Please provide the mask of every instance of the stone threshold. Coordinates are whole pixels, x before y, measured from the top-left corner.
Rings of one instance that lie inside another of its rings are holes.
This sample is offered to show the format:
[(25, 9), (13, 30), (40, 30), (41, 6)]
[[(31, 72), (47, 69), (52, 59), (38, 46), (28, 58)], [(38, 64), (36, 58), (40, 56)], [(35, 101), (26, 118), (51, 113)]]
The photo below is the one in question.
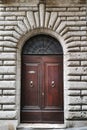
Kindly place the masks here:
[(28, 129), (62, 129), (66, 128), (65, 124), (45, 124), (37, 123), (33, 123), (27, 124), (29, 123), (22, 123), (24, 124), (19, 124), (17, 128), (17, 130)]

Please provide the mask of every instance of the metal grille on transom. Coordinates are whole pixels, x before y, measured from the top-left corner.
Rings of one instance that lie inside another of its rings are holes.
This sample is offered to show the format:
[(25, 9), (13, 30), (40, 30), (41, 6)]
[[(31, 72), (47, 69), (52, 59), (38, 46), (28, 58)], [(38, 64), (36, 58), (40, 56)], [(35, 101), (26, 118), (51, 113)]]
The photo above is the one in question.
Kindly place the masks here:
[(63, 54), (63, 51), (60, 43), (59, 42), (59, 41), (52, 37), (47, 35), (45, 35), (39, 34), (41, 35), (37, 35), (33, 37), (26, 41), (25, 46), (24, 44), (22, 53), (25, 54), (45, 54), (43, 55), (48, 54)]

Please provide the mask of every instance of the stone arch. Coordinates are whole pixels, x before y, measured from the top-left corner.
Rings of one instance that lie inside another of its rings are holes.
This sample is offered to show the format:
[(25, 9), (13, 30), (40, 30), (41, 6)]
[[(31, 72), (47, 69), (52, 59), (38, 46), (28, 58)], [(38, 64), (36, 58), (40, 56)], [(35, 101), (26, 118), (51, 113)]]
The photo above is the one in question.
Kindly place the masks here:
[[(16, 81), (17, 85), (15, 86), (18, 86), (17, 91), (17, 105), (19, 113), (19, 116), (17, 117), (20, 117), (20, 100), (19, 102), (20, 97), (19, 99), (21, 91), (21, 54), (22, 48), (26, 41), (30, 38), (36, 35), (43, 34), (45, 34), (53, 37), (59, 41), (63, 49), (64, 54), (64, 58), (63, 61), (64, 59), (63, 63), (64, 63), (63, 67), (64, 73), (63, 71), (64, 75), (63, 73), (64, 77), (63, 78), (64, 82), (64, 86), (63, 84), (64, 88), (64, 92), (65, 94), (67, 90), (66, 91), (65, 84), (66, 80), (65, 76), (66, 78), (66, 74), (65, 70), (66, 66), (65, 62), (66, 60), (65, 56), (67, 51), (66, 52), (66, 48), (65, 43), (63, 39), (60, 35), (59, 36), (57, 32), (56, 34), (56, 32), (49, 29), (45, 29), (39, 28), (41, 29), (36, 29), (32, 30), (27, 33), (20, 39), (18, 44), (17, 47), (17, 83)], [(65, 113), (66, 115), (65, 108), (67, 108), (66, 105), (66, 98), (64, 93), (64, 117), (65, 119)], [(19, 119), (19, 124), (20, 122), (20, 118)]]
[(43, 34), (45, 34), (51, 36), (60, 42), (61, 45), (63, 49), (63, 53), (66, 54), (67, 50), (64, 39), (57, 33), (55, 31), (48, 29), (47, 29), (43, 28), (45, 29), (39, 28), (35, 29), (34, 29), (30, 31), (20, 38), (18, 45), (17, 43), (17, 48), (21, 51), (22, 48), (26, 41), (30, 38), (36, 35)]

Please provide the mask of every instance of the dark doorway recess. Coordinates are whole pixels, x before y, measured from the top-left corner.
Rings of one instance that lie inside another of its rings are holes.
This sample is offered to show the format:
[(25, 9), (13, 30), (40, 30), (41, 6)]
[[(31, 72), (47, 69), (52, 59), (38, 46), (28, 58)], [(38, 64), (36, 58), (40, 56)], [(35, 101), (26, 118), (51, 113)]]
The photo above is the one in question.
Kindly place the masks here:
[(62, 48), (60, 44), (57, 40), (52, 37), (45, 35), (38, 35), (31, 38), (27, 41), (23, 47), (22, 54), (22, 64), (21, 75), (22, 73), (21, 82), (22, 85), (21, 90), (21, 122), (24, 123), (63, 123), (64, 121), (64, 112), (63, 93), (63, 52)]

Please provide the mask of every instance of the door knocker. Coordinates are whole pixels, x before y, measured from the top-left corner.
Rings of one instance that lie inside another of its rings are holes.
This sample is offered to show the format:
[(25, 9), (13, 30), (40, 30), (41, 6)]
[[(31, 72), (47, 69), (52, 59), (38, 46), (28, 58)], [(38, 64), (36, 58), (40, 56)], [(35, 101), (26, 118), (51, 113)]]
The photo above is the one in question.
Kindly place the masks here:
[(35, 85), (33, 85), (33, 81), (30, 81), (29, 85), (31, 88)]
[(55, 86), (55, 82), (53, 80), (51, 83), (52, 88), (56, 87)]

